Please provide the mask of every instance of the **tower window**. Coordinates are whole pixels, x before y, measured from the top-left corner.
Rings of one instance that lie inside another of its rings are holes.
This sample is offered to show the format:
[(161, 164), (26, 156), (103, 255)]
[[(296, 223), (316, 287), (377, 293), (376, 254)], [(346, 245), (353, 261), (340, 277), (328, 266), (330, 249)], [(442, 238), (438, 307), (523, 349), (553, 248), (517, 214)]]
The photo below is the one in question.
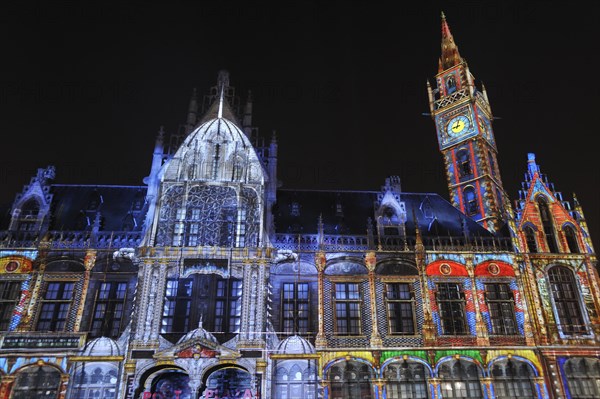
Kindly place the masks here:
[(485, 295), (486, 301), (489, 311), (492, 329), (491, 334), (496, 335), (513, 335), (517, 333), (514, 309), (514, 301), (513, 294), (508, 284), (502, 283), (490, 283), (485, 285)]
[(545, 235), (547, 244), (550, 252), (553, 253), (558, 253), (558, 247), (554, 231), (554, 226), (551, 213), (548, 204), (546, 200), (543, 196), (539, 196), (537, 201), (541, 220)]
[(455, 283), (438, 283), (436, 297), (438, 303), (442, 332), (445, 335), (463, 335), (467, 333), (466, 327), (465, 306), (465, 298), (463, 293), (459, 284)]
[(454, 75), (451, 75), (446, 78), (446, 89), (447, 95), (451, 94), (456, 91), (456, 81)]
[(479, 213), (479, 207), (477, 201), (477, 197), (475, 191), (473, 187), (469, 186), (470, 187), (465, 188), (463, 192), (463, 202), (464, 200), (465, 213), (470, 216), (474, 215)]
[(564, 367), (570, 393), (572, 399), (583, 399), (596, 398), (600, 397), (600, 384), (598, 383), (600, 380), (600, 361), (596, 358), (571, 358), (565, 362)]
[(580, 297), (577, 290), (575, 280), (572, 272), (568, 268), (556, 266), (547, 271), (552, 294), (555, 304), (558, 317), (557, 321), (562, 330), (565, 334), (572, 335), (584, 334), (587, 332), (585, 326), (579, 300)]
[(463, 178), (466, 177), (471, 177), (473, 174), (469, 152), (465, 149), (461, 149), (463, 150), (458, 151), (456, 155), (457, 158), (459, 177)]
[(336, 321), (336, 333), (340, 335), (360, 335), (360, 303), (361, 301), (359, 288), (359, 284), (355, 283), (336, 283), (334, 301)]
[(388, 314), (389, 328), (390, 334), (415, 334), (414, 294), (409, 283), (388, 283), (386, 286), (386, 301)]
[(580, 253), (580, 251), (575, 230), (570, 226), (565, 226), (563, 230), (567, 243), (570, 253)]

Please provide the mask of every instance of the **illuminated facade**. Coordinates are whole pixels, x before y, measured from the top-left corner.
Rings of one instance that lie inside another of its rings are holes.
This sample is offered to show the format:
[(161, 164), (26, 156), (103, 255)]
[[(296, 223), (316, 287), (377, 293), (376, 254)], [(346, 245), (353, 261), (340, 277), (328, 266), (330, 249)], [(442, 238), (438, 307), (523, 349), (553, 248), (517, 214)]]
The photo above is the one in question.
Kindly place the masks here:
[(392, 176), (376, 191), (320, 191), (280, 189), (277, 184), (277, 140), (263, 141), (252, 123), (252, 98), (241, 104), (224, 71), (201, 103), (193, 94), (186, 121), (176, 134), (158, 133), (149, 175), (140, 186), (93, 186), (53, 184), (55, 169), (41, 169), (16, 197), (0, 233), (0, 399), (44, 398), (195, 399), (200, 398), (347, 399), (534, 398), (579, 399), (600, 397), (600, 290), (595, 257), (581, 205), (567, 202), (542, 173), (533, 154), (528, 155), (523, 187), (513, 210), (500, 178), (489, 103), (485, 89), (479, 90), (442, 17), (442, 55), (434, 89), (428, 84), (430, 107), (447, 173), (450, 203), (437, 194), (402, 192), (399, 178)]

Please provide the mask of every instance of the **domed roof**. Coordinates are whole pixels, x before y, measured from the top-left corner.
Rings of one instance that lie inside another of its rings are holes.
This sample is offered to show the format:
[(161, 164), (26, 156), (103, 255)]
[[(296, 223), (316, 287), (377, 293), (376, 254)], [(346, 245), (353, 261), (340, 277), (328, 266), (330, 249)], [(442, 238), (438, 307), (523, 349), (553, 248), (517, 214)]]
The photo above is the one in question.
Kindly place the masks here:
[(202, 326), (201, 322), (198, 327), (184, 335), (183, 337), (178, 340), (177, 344), (196, 339), (199, 339), (212, 342), (218, 344), (217, 340), (212, 333), (208, 332)]
[(83, 350), (82, 355), (85, 356), (117, 356), (121, 355), (121, 351), (116, 341), (110, 338), (106, 337), (99, 337), (88, 342)]
[(186, 137), (183, 146), (190, 145), (196, 141), (232, 142), (242, 142), (244, 147), (251, 146), (247, 136), (244, 133), (234, 122), (228, 119), (220, 117), (210, 119), (203, 123)]
[(315, 350), (314, 346), (307, 340), (297, 335), (294, 335), (287, 338), (280, 342), (277, 348), (277, 354), (314, 354)]

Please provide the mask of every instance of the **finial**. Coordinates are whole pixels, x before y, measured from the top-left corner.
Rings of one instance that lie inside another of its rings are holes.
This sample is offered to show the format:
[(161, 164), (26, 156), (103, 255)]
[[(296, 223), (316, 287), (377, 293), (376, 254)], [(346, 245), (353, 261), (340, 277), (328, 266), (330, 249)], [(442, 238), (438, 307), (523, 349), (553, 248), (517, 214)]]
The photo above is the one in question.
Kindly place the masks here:
[(198, 328), (201, 329), (203, 328), (203, 315), (201, 312), (199, 319), (199, 321)]
[(444, 13), (445, 12), (441, 11), (441, 18), (444, 19), (446, 18)]

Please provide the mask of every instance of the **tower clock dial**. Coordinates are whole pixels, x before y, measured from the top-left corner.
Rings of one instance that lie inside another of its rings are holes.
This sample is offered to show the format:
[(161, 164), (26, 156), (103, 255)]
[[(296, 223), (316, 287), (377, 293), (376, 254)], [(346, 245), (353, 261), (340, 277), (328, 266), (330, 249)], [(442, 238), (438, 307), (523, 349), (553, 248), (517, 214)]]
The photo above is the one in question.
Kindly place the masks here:
[(469, 129), (470, 122), (468, 118), (464, 115), (459, 115), (448, 122), (446, 130), (447, 130), (447, 134), (451, 137), (455, 137), (459, 135), (463, 132)]

